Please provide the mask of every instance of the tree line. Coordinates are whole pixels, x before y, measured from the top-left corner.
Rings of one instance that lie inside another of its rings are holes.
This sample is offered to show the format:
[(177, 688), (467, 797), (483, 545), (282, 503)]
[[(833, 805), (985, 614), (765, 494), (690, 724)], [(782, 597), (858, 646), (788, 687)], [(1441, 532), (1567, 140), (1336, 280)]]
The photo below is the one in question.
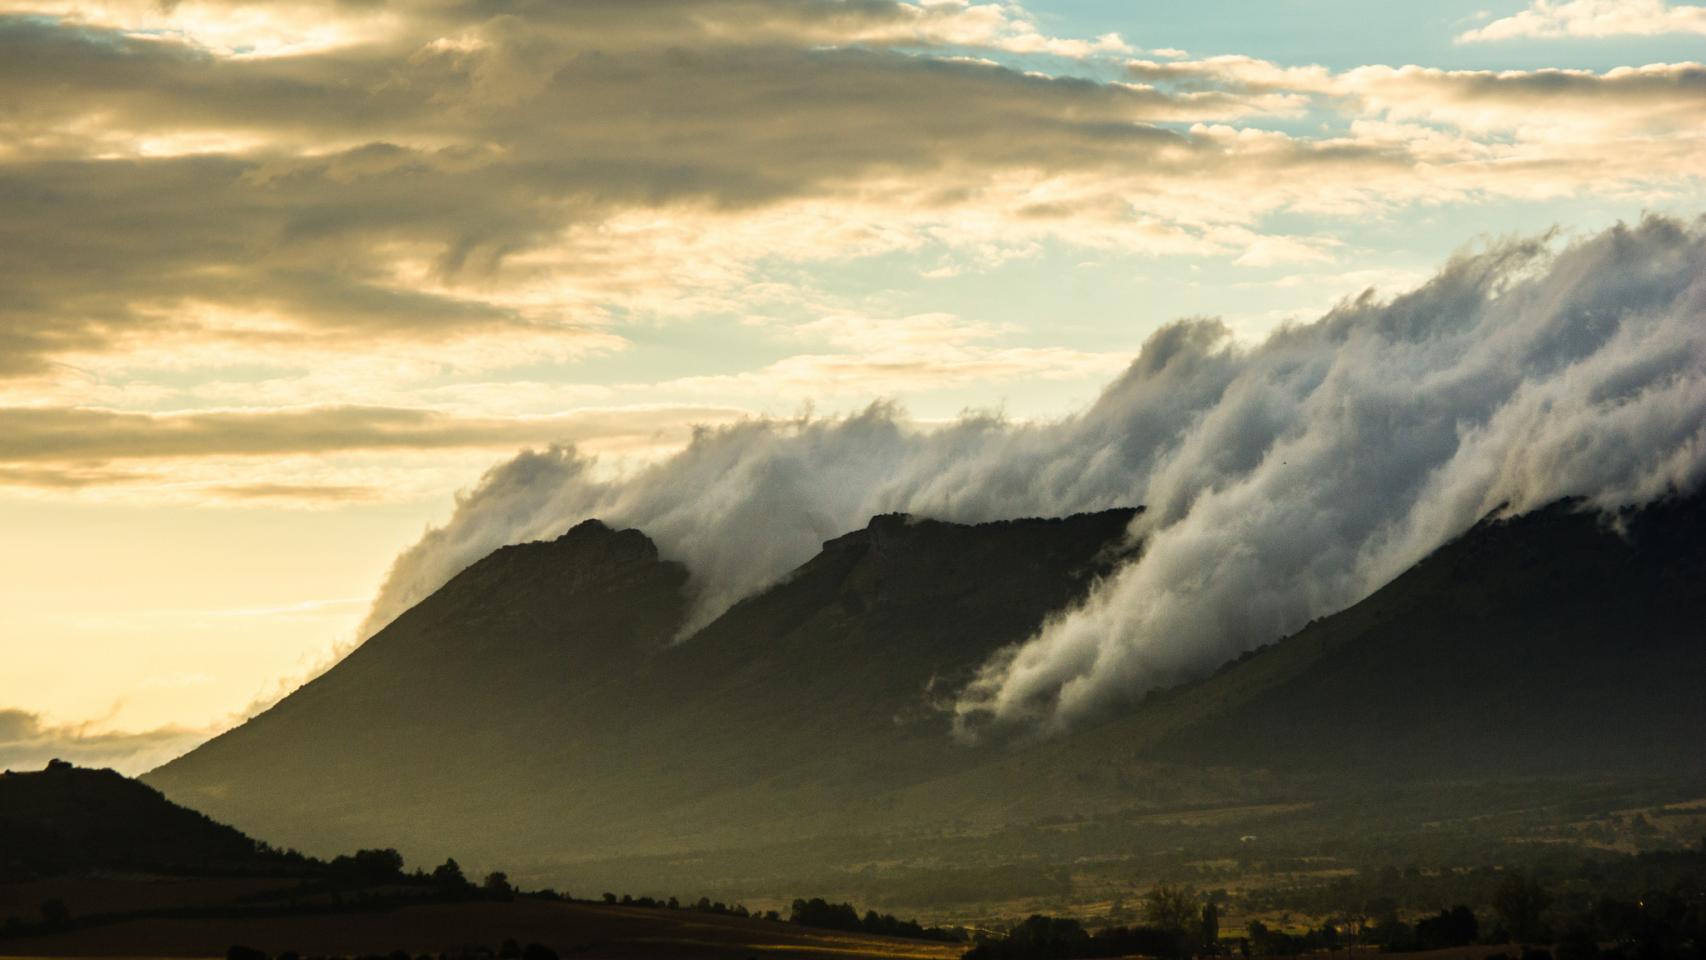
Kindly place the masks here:
[(916, 920), (901, 920), (892, 914), (879, 914), (873, 910), (867, 910), (862, 916), (851, 903), (831, 903), (819, 897), (808, 899), (795, 899), (791, 905), (789, 922), (819, 928), (912, 939), (957, 942), (967, 939), (965, 932), (957, 928), (925, 927)]
[(1360, 945), (1386, 952), (1427, 951), (1474, 945), (1509, 945), (1512, 952), (1490, 954), (1486, 960), (1688, 960), (1702, 960), (1706, 939), (1706, 887), (1690, 876), (1635, 898), (1569, 896), (1569, 907), (1557, 910), (1561, 898), (1533, 875), (1509, 870), (1491, 898), (1488, 926), (1471, 906), (1458, 904), (1408, 922), (1393, 912), (1372, 924), (1327, 922), (1298, 934), (1272, 928), (1259, 921), (1249, 922), (1241, 938), (1222, 938), (1215, 899), (1202, 900), (1190, 888), (1161, 884), (1145, 898), (1143, 925), (1110, 927), (1092, 932), (1075, 919), (1033, 915), (1001, 937), (980, 937), (963, 960), (1062, 960), (1139, 955), (1160, 958), (1204, 957), (1233, 953), (1243, 957), (1296, 957)]
[(1150, 891), (1143, 902), (1143, 925), (1110, 927), (1091, 932), (1075, 919), (1033, 915), (1015, 926), (1005, 937), (983, 937), (963, 956), (963, 960), (1074, 960), (1078, 958), (1123, 957), (1137, 955), (1160, 958), (1179, 958), (1216, 952), (1220, 944), (1219, 906), (1211, 898), (1204, 903), (1190, 887), (1161, 884)]

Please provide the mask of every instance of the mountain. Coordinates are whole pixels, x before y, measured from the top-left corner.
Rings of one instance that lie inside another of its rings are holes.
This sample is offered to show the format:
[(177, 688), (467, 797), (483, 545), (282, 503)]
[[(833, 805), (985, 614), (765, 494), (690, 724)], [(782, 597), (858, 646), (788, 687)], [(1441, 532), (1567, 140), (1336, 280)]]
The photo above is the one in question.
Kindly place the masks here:
[(1284, 833), (1293, 857), (1349, 854), (1411, 859), (1449, 839), (1454, 853), (1544, 842), (1583, 811), (1646, 803), (1706, 784), (1706, 697), (1706, 504), (1690, 496), (1608, 518), (1573, 503), (1483, 522), (1354, 606), (1228, 664), (1211, 677), (1152, 696), (1102, 724), (1050, 739), (958, 744), (938, 703), (996, 650), (1024, 639), (1122, 561), (1132, 510), (968, 526), (890, 515), (826, 544), (812, 561), (683, 640), (690, 580), (640, 533), (587, 521), (556, 540), (505, 548), (478, 562), (279, 706), (146, 777), (168, 795), (260, 834), (315, 852), (349, 846), (397, 846), (418, 862), (454, 854), (519, 868), (547, 882), (663, 892), (684, 888), (748, 896), (810, 889), (912, 909), (1086, 890), (1086, 871), (1179, 870), (1249, 858), (1241, 838)]
[[(905, 810), (956, 804), (963, 810), (986, 810), (984, 822), (1043, 816), (1048, 809), (1116, 809), (1149, 803), (1189, 805), (1186, 787), (1238, 801), (1320, 804), (1321, 795), (1377, 786), (1539, 778), (1554, 797), (1607, 779), (1706, 778), (1706, 497), (1695, 495), (1609, 516), (1569, 500), (1523, 515), (1490, 517), (1358, 603), (1224, 665), (1211, 676), (1155, 695), (1103, 724), (945, 778)], [(1069, 801), (1059, 789), (1031, 788), (1017, 798), (1004, 785), (1019, 781), (1071, 785)], [(1156, 778), (1175, 781), (1179, 792), (1157, 791)], [(1356, 824), (1333, 820), (1327, 827), (1349, 832)]]
[[(548, 762), (538, 751), (570, 752), (600, 720), (597, 707), (647, 656), (667, 646), (685, 611), (685, 569), (659, 559), (651, 542), (635, 531), (616, 531), (590, 520), (554, 541), (504, 547), (476, 563), (373, 637), (331, 670), (248, 722), (145, 778), (175, 797), (288, 844), (321, 851), (393, 844), (424, 832), (444, 833), (446, 856), (464, 827)], [(395, 823), (419, 824), (410, 831), (396, 830)]]
[(169, 795), (281, 842), (314, 851), (384, 844), (433, 858), (465, 850), (500, 859), (558, 849), (589, 856), (813, 835), (835, 821), (839, 807), (973, 764), (982, 754), (953, 744), (945, 714), (930, 705), (930, 685), (950, 690), (997, 648), (1021, 641), (1116, 565), (1133, 510), (1117, 510), (1056, 520), (1034, 519), (970, 526), (888, 515), (834, 541), (777, 585), (738, 604), (692, 637), (673, 643), (688, 611), (687, 573), (639, 533), (588, 520), (553, 541), (505, 547), (471, 566), (325, 673), (263, 714), (145, 777)]
[(272, 864), (272, 857), (244, 834), (167, 800), (159, 791), (110, 770), (89, 770), (55, 760), (43, 771), (0, 773), (0, 882), (100, 869), (148, 870), (188, 873), (239, 873), (256, 871)]
[[(1357, 605), (1224, 668), (1219, 676), (1164, 697), (1147, 712), (1173, 715), (1174, 730), (1156, 737), (1154, 753), (1176, 760), (1208, 755), (1235, 764), (1281, 763), (1294, 769), (1373, 768), (1385, 775), (1633, 775), (1706, 769), (1706, 498), (1696, 496), (1609, 518), (1568, 501), (1526, 515), (1484, 521)], [(1127, 728), (1144, 726), (1143, 717), (1132, 717)]]

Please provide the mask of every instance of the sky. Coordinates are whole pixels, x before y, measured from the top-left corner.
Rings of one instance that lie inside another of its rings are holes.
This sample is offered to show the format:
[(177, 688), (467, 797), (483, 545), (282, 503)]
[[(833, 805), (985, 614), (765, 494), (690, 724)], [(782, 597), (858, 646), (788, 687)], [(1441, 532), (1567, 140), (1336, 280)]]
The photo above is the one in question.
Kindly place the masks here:
[(923, 431), (974, 411), (1043, 427), (1097, 402), (1157, 332), (1182, 318), (1215, 317), (1246, 348), (1372, 287), (1388, 297), (1429, 280), (1454, 253), (1542, 235), (1555, 247), (1653, 211), (1690, 219), (1706, 211), (1706, 7), (1658, 0), (1520, 0), (1430, 3), (1033, 0), (1027, 4), (882, 0), (327, 0), (90, 0), (0, 0), (0, 624), (0, 766), (59, 753), (143, 770), (272, 700), (357, 641), (396, 557), (456, 515), (460, 496), (521, 449), (571, 445), (599, 479), (633, 476), (710, 430), (767, 418), (848, 416), (882, 400)]

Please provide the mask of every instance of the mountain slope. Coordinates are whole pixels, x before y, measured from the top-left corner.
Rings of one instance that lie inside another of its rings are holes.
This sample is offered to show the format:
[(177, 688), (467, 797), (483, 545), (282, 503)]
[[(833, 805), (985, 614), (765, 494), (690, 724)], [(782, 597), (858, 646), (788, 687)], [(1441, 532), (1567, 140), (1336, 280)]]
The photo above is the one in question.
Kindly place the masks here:
[(738, 605), (694, 636), (672, 646), (685, 606), (685, 570), (662, 560), (644, 535), (585, 522), (555, 541), (505, 548), (476, 564), (387, 627), (337, 666), (264, 714), (146, 777), (169, 794), (261, 834), (310, 850), (391, 844), (428, 859), (463, 850), (501, 859), (548, 850), (584, 855), (809, 835), (835, 816), (837, 805), (976, 762), (978, 754), (955, 747), (926, 690), (932, 678), (961, 678), (999, 646), (1021, 641), (1111, 567), (1133, 510), (969, 526), (888, 516), (835, 541), (781, 583)]
[(623, 680), (645, 657), (667, 645), (683, 618), (686, 570), (661, 559), (645, 536), (587, 521), (556, 540), (505, 547), (477, 562), (370, 639), (341, 663), (258, 716), (144, 779), (192, 806), (288, 844), (323, 852), (364, 846), (401, 845), (411, 837), (439, 834), (435, 849), (456, 849), (522, 774), (515, 755), (543, 742), (560, 756), (596, 729), (599, 703), (619, 696)]
[(1307, 801), (1327, 793), (1396, 784), (1543, 777), (1586, 783), (1612, 777), (1697, 777), (1706, 769), (1706, 496), (1661, 502), (1615, 520), (1566, 501), (1523, 516), (1486, 520), (1357, 604), (1223, 666), (1215, 675), (1152, 696), (1123, 715), (906, 792), (889, 808), (902, 819), (949, 807), (983, 823), (1010, 822), (1061, 810), (1112, 810), (1197, 802), (1210, 793), (1226, 802)]
[(1168, 758), (1318, 770), (1377, 766), (1383, 775), (1431, 777), (1495, 774), (1651, 774), (1706, 766), (1706, 497), (1663, 502), (1621, 518), (1621, 529), (1567, 501), (1527, 515), (1483, 522), (1357, 605), (1253, 655), (1206, 683), (1174, 693), (1150, 712), (1190, 710), (1201, 718), (1156, 739), (1155, 753)]
[[(687, 576), (639, 534), (586, 523), (554, 542), (507, 548), (471, 567), (323, 677), (252, 722), (148, 776), (169, 795), (261, 834), (311, 850), (395, 844), (416, 861), (454, 854), (525, 870), (542, 881), (730, 891), (785, 890), (872, 870), (872, 849), (911, 869), (1071, 862), (1254, 830), (1217, 813), (1218, 833), (1155, 831), (1145, 818), (1171, 810), (1298, 809), (1297, 837), (1396, 836), (1451, 808), (1451, 794), (1429, 783), (1547, 775), (1547, 798), (1608, 778), (1706, 773), (1700, 744), (1706, 737), (1706, 506), (1695, 496), (1619, 517), (1620, 530), (1570, 504), (1478, 526), (1355, 606), (1096, 726), (1034, 743), (955, 744), (934, 698), (953, 691), (997, 648), (1023, 640), (1118, 563), (1132, 511), (966, 526), (890, 516), (828, 543), (816, 558), (679, 644)], [(1063, 814), (1107, 820), (1100, 841), (1040, 829)], [(1406, 782), (1403, 805), (1346, 800)], [(1532, 807), (1533, 790), (1510, 790), (1512, 809)]]

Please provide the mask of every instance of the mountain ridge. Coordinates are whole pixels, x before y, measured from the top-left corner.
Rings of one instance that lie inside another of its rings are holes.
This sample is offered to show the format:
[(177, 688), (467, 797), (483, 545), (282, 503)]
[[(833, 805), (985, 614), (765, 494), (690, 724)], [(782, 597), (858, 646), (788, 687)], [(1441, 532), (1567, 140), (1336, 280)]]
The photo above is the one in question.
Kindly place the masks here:
[[(745, 812), (717, 814), (736, 832), (823, 819), (811, 811), (970, 757), (947, 742), (945, 714), (927, 708), (925, 683), (934, 672), (968, 671), (1000, 646), (1021, 641), (1113, 567), (1134, 509), (971, 526), (888, 514), (827, 543), (817, 556), (765, 591), (741, 601), (685, 641), (672, 642), (690, 603), (686, 570), (663, 559), (645, 535), (586, 521), (556, 539), (502, 548), (473, 564), (330, 670), (259, 717), (144, 777), (238, 823), (309, 849), (379, 842), (404, 847), (430, 833), (432, 856), (491, 836), (474, 824), (505, 823), (505, 851), (528, 851), (571, 835), (592, 848), (612, 843), (609, 830), (589, 825), (645, 822), (661, 846), (717, 834), (701, 812), (744, 794)], [(881, 784), (837, 760), (849, 750), (882, 760)], [(319, 787), (310, 809), (276, 799), (288, 790)], [(895, 684), (892, 657), (921, 672), (916, 684)], [(387, 797), (384, 818), (364, 812), (361, 796)], [(827, 752), (844, 726), (859, 737)], [(756, 778), (771, 784), (765, 799), (748, 788)], [(850, 726), (827, 703), (864, 718)]]
[[(568, 882), (569, 870), (638, 885), (693, 864), (695, 882), (714, 890), (774, 871), (797, 880), (874, 844), (945, 844), (977, 862), (1054, 849), (1033, 827), (1067, 810), (1095, 819), (1189, 807), (1313, 810), (1322, 796), (1351, 796), (1408, 783), (1407, 812), (1440, 808), (1425, 780), (1653, 775), (1706, 769), (1689, 747), (1706, 728), (1706, 712), (1685, 697), (1706, 673), (1706, 506), (1689, 496), (1622, 515), (1622, 536), (1574, 503), (1478, 524), (1357, 604), (1228, 664), (1211, 677), (1155, 694), (1106, 721), (1045, 741), (955, 743), (940, 702), (1000, 648), (1025, 640), (1129, 556), (1132, 510), (971, 526), (885, 514), (838, 538), (770, 588), (739, 602), (683, 642), (672, 639), (689, 603), (686, 572), (659, 558), (642, 533), (581, 524), (576, 536), (497, 550), (375, 637), (364, 667), (327, 673), (344, 713), (297, 705), (300, 731), (240, 732), (148, 775), (149, 781), (244, 827), (312, 850), (334, 842), (386, 843), (428, 860), (462, 849)], [(437, 706), (422, 720), (368, 707), (375, 675), (421, 679)], [(315, 744), (306, 781), (279, 776), (270, 759), (299, 748), (284, 735)], [(560, 560), (593, 564), (616, 542), (630, 543), (607, 577), (553, 573)], [(1652, 654), (1610, 670), (1625, 630), (1648, 630)], [(1576, 755), (1548, 753), (1547, 739), (1563, 732), (1595, 746)], [(454, 662), (424, 667), (399, 653), (423, 644)], [(1352, 810), (1383, 830), (1402, 828), (1389, 814)], [(1665, 749), (1621, 750), (1637, 734)], [(1542, 689), (1512, 687), (1512, 675), (1541, 678)], [(1308, 829), (1363, 829), (1341, 818)], [(1557, 663), (1533, 662), (1557, 640)], [(402, 757), (376, 753), (383, 744), (401, 744)], [(495, 665), (468, 651), (503, 651)], [(306, 786), (308, 802), (278, 799)], [(1595, 604), (1617, 615), (1584, 615)], [(362, 775), (339, 780), (354, 761)]]

